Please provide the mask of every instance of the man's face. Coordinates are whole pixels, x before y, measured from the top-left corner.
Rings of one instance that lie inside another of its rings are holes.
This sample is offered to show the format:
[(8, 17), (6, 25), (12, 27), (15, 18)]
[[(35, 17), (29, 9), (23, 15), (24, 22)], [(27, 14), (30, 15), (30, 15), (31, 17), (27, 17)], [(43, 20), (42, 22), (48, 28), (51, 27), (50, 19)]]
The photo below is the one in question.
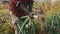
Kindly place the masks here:
[(29, 5), (27, 5), (27, 9), (29, 9)]

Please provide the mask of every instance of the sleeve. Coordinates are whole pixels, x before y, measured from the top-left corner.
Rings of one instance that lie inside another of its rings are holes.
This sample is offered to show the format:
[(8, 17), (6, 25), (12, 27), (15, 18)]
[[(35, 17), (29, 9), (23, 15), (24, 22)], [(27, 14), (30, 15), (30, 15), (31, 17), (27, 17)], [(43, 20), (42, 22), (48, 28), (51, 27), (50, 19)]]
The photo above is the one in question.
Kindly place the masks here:
[(10, 11), (14, 11), (15, 9), (15, 5), (14, 0), (9, 0), (9, 9)]

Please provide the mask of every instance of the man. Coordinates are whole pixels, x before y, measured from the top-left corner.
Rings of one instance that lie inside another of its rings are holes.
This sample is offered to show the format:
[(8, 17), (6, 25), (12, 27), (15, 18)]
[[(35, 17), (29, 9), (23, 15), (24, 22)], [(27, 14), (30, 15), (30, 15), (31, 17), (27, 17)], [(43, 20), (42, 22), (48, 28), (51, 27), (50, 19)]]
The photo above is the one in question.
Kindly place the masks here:
[(14, 24), (12, 24), (15, 30), (15, 34), (18, 34), (17, 27), (15, 23), (17, 19), (18, 21), (18, 18), (25, 15), (30, 15), (28, 16), (32, 17), (32, 12), (33, 0), (9, 0), (9, 8), (12, 20), (12, 23)]

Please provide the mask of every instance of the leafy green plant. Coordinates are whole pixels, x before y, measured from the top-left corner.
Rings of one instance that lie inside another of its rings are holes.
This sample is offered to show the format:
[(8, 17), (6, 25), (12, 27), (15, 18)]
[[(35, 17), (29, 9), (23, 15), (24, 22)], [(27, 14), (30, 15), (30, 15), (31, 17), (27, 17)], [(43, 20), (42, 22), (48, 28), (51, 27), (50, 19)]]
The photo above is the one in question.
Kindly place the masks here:
[[(60, 19), (58, 14), (56, 13), (55, 13), (50, 17), (52, 18), (46, 19), (46, 25), (45, 23), (47, 32), (49, 32), (52, 34), (59, 34), (57, 29), (60, 29)], [(45, 33), (47, 34), (49, 33)]]

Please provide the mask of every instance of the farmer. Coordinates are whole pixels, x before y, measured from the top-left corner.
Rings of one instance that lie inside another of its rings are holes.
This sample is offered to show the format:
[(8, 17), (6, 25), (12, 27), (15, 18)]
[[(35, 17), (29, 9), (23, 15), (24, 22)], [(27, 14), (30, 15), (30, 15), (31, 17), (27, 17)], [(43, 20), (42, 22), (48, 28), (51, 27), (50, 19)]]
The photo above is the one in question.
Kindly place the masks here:
[(15, 22), (17, 22), (15, 21), (19, 19), (18, 18), (22, 16), (29, 15), (31, 18), (33, 14), (32, 12), (33, 0), (9, 0), (9, 8), (12, 20), (12, 24), (15, 30), (15, 34), (18, 34), (17, 26)]

